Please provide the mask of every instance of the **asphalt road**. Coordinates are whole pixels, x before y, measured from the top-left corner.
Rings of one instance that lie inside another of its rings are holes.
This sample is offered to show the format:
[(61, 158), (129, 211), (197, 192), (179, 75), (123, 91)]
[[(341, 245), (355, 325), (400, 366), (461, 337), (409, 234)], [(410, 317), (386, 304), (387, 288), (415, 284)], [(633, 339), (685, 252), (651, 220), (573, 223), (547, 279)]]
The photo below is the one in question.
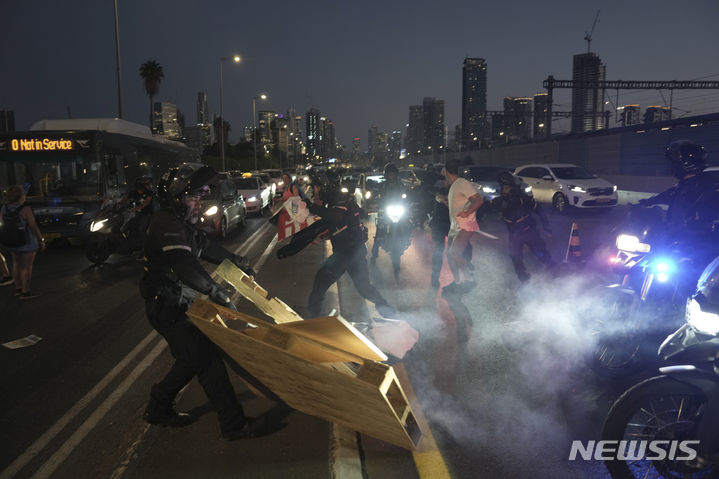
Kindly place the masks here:
[[(216, 421), (196, 381), (181, 393), (177, 408), (194, 410), (200, 421), (180, 431), (149, 427), (140, 420), (152, 383), (161, 377), (172, 362), (168, 351), (147, 323), (136, 285), (142, 269), (133, 256), (112, 258), (98, 268), (86, 261), (82, 248), (56, 243), (36, 259), (33, 287), (43, 293), (38, 299), (21, 302), (12, 297), (12, 287), (0, 289), (0, 343), (34, 334), (44, 339), (35, 345), (20, 349), (0, 348), (1, 365), (0, 423), (3, 433), (0, 454), (0, 477), (115, 477), (359, 477), (439, 477), (408, 452), (365, 436), (359, 438), (358, 470), (338, 474), (332, 445), (338, 434), (329, 423), (298, 412), (290, 415), (286, 429), (264, 439), (227, 443), (220, 438)], [(541, 265), (526, 253), (532, 280), (524, 286), (517, 281), (505, 252), (505, 228), (495, 216), (485, 217), (481, 228), (500, 239), (480, 238), (475, 246), (473, 261), (478, 287), (459, 302), (446, 300), (429, 286), (430, 231), (415, 232), (412, 245), (402, 258), (401, 282), (395, 283), (386, 253), (371, 270), (372, 281), (420, 334), (420, 341), (403, 363), (451, 478), (497, 477), (607, 477), (602, 464), (567, 462), (572, 439), (597, 439), (603, 416), (614, 398), (638, 377), (652, 375), (651, 369), (620, 383), (610, 383), (589, 373), (583, 360), (588, 344), (585, 317), (603, 306), (592, 293), (610, 279), (603, 269), (623, 207), (604, 212), (573, 212), (564, 216), (551, 215), (553, 236), (548, 242), (553, 257), (563, 260), (573, 220), (579, 226), (583, 262), (564, 265), (558, 279), (543, 274)], [(328, 249), (315, 244), (291, 259), (279, 261), (269, 248), (275, 229), (262, 218), (253, 218), (244, 230), (231, 232), (225, 247), (246, 253), (261, 267), (257, 282), (302, 313), (313, 276)], [(325, 309), (338, 305), (347, 319), (360, 320), (375, 312), (358, 295), (346, 276), (327, 298)], [(252, 396), (237, 378), (232, 380), (248, 414), (259, 414), (272, 404)], [(445, 268), (440, 282), (450, 282)]]

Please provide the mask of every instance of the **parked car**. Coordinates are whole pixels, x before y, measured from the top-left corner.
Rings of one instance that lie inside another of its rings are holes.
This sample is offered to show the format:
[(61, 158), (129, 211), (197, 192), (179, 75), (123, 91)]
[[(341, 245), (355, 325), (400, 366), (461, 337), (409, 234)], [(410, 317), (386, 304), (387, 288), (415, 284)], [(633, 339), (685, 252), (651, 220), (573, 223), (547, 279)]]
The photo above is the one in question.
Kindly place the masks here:
[(264, 184), (259, 176), (247, 176), (247, 177), (232, 178), (237, 191), (244, 199), (246, 209), (248, 213), (260, 213), (266, 208), (270, 207), (273, 197), (271, 188)]
[(242, 195), (238, 193), (235, 183), (232, 179), (220, 179), (218, 186), (211, 189), (210, 195), (202, 199), (203, 213), (199, 223), (199, 228), (211, 234), (215, 234), (222, 239), (226, 238), (228, 230), (235, 226), (242, 227), (244, 225), (247, 213), (246, 206), (244, 201)]
[(260, 172), (267, 174), (275, 185), (275, 191), (278, 195), (283, 192), (286, 186), (283, 182), (281, 177), (283, 173), (281, 169), (265, 169)]
[(535, 198), (539, 202), (551, 203), (557, 211), (563, 212), (571, 206), (582, 208), (603, 208), (612, 207), (617, 204), (617, 186), (603, 179), (597, 177), (582, 167), (572, 164), (534, 164), (521, 166), (516, 169), (515, 174), (531, 187)]
[(277, 192), (277, 187), (275, 183), (272, 179), (269, 174), (259, 171), (252, 171), (250, 174), (255, 177), (259, 178), (263, 184), (270, 188), (271, 194), (271, 198), (273, 198)]
[[(486, 165), (472, 165), (470, 166), (461, 167), (461, 176), (473, 183), (475, 187), (482, 195), (485, 200), (492, 200), (501, 194), (501, 189), (497, 179), (501, 172), (512, 172), (512, 168), (502, 166)], [(522, 187), (526, 193), (532, 195), (532, 187), (523, 182)]]

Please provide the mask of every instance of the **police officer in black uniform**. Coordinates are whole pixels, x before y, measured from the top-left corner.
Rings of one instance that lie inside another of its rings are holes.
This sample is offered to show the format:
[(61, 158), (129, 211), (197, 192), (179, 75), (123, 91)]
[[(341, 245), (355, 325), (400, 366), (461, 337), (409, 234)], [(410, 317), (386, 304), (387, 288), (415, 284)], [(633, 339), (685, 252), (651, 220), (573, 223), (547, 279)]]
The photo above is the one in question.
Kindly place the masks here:
[(249, 274), (254, 275), (245, 258), (237, 256), (219, 246), (208, 246), (204, 234), (194, 228), (201, 214), (201, 197), (209, 193), (210, 185), (216, 182), (217, 173), (211, 168), (205, 166), (193, 172), (174, 173), (161, 186), (167, 204), (152, 217), (145, 253), (146, 262), (139, 289), (146, 303), (146, 313), (151, 324), (167, 341), (175, 362), (164, 378), (152, 387), (150, 400), (143, 417), (149, 424), (181, 428), (194, 420), (189, 415), (176, 412), (173, 406), (176, 395), (196, 376), (218, 416), (223, 437), (232, 440), (259, 435), (265, 426), (263, 417), (250, 419), (245, 416), (232, 387), (219, 348), (190, 322), (185, 313), (197, 293), (207, 294), (212, 301), (227, 307), (233, 307), (228, 292), (213, 281), (197, 257), (218, 264), (227, 257)]
[(551, 239), (551, 230), (548, 220), (533, 198), (523, 191), (518, 178), (508, 172), (502, 172), (498, 178), (502, 194), (490, 202), (490, 206), (500, 212), (509, 232), (508, 245), (508, 250), (519, 281), (526, 282), (530, 277), (523, 262), (523, 249), (525, 244), (539, 260), (551, 271), (556, 271), (556, 265), (553, 261), (544, 241), (540, 235), (534, 215), (538, 216), (547, 235)]
[(380, 190), (378, 194), (378, 223), (373, 245), (371, 257), (371, 263), (375, 264), (377, 259), (381, 242), (384, 238), (383, 233), (386, 233), (386, 228), (382, 228), (382, 222), (386, 220), (384, 217), (384, 208), (388, 203), (401, 197), (405, 190), (399, 178), (399, 171), (397, 167), (394, 163), (389, 162), (384, 167), (383, 173), (385, 181), (380, 184)]
[[(143, 251), (146, 243), (147, 232), (156, 203), (152, 186), (152, 179), (149, 177), (139, 177), (135, 183), (135, 189), (128, 194), (128, 201), (130, 209), (137, 214), (127, 223), (127, 229), (136, 233), (140, 239)], [(143, 257), (141, 252), (139, 260)]]
[(308, 312), (311, 317), (320, 316), (324, 296), (329, 287), (339, 279), (347, 271), (360, 295), (374, 303), (379, 313), (384, 316), (391, 316), (396, 313), (370, 282), (366, 258), (367, 250), (365, 244), (367, 237), (367, 230), (360, 220), (362, 213), (353, 196), (340, 193), (340, 178), (336, 172), (328, 170), (324, 186), (315, 186), (314, 202), (306, 201), (310, 212), (322, 218), (327, 224), (333, 251), (331, 256), (325, 260), (320, 269), (316, 274), (308, 302)]
[[(719, 253), (719, 179), (704, 172), (708, 165), (708, 154), (702, 146), (687, 140), (680, 140), (670, 143), (666, 149), (665, 155), (670, 164), (671, 173), (679, 180), (677, 184), (652, 198), (638, 201), (641, 206), (651, 206), (657, 204), (669, 205), (666, 216), (667, 222), (666, 238), (682, 250), (692, 261), (692, 279), (697, 279), (703, 267)], [(694, 281), (687, 281), (686, 289), (694, 286)]]

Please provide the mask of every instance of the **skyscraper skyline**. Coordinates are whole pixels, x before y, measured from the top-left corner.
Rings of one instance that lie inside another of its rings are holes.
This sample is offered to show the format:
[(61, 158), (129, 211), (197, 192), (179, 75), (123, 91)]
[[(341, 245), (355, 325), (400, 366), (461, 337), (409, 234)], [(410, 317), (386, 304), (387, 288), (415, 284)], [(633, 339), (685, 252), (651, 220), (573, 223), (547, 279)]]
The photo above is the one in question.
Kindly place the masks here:
[(604, 89), (583, 87), (585, 82), (596, 82), (605, 80), (606, 67), (596, 53), (584, 53), (573, 56), (573, 79), (575, 86), (572, 90), (572, 132), (582, 132), (593, 131), (605, 128), (604, 117)]
[(487, 84), (487, 65), (484, 58), (468, 58), (464, 58), (462, 73), (462, 116), (461, 120), (462, 146), (466, 149), (476, 148), (479, 144), (478, 140), (486, 138)]

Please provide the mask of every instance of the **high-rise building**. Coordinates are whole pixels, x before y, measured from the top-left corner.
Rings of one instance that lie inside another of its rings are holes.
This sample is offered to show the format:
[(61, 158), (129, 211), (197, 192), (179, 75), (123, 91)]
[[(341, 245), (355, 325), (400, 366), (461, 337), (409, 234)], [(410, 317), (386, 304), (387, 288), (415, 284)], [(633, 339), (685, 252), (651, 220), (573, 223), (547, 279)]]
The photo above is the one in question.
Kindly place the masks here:
[(671, 120), (671, 108), (662, 106), (658, 106), (648, 106), (645, 112), (644, 117), (644, 123), (660, 122), (659, 121)]
[(462, 144), (464, 149), (478, 149), (479, 140), (487, 137), (486, 107), (487, 81), (487, 66), (484, 58), (465, 58), (462, 73)]
[(275, 118), (275, 112), (273, 111), (262, 110), (258, 112), (258, 117), (257, 121), (258, 129), (258, 138), (261, 144), (270, 144), (274, 143), (274, 139), (272, 133), (272, 123)]
[(532, 99), (527, 97), (504, 97), (504, 120), (505, 134), (513, 141), (524, 141), (529, 140), (531, 128), (532, 110)]
[(315, 161), (319, 156), (319, 147), (322, 134), (320, 127), (320, 113), (318, 109), (312, 108), (306, 113), (306, 152), (311, 161)]
[(533, 129), (533, 138), (541, 138), (546, 137), (548, 129), (551, 119), (548, 115), (549, 108), (548, 107), (548, 94), (546, 93), (541, 93), (535, 94), (533, 98), (534, 102)]
[(209, 123), (208, 99), (206, 92), (198, 92), (197, 97), (197, 125), (205, 125)]
[(360, 138), (353, 138), (352, 144), (351, 159), (354, 162), (360, 161), (359, 160), (361, 156), (361, 149)]
[(397, 161), (400, 157), (401, 150), (402, 146), (402, 135), (400, 131), (394, 130), (391, 135), (388, 148), (390, 157), (390, 161)]
[(178, 109), (175, 104), (166, 102), (155, 102), (153, 106), (153, 121), (152, 134), (161, 135), (169, 139), (177, 140), (181, 138), (180, 126), (178, 122)]
[(377, 142), (378, 130), (375, 125), (371, 125), (368, 130), (368, 154), (370, 158), (370, 161), (373, 161), (377, 152)]
[(15, 131), (15, 127), (14, 110), (0, 110), (0, 132), (8, 132)]
[(424, 115), (422, 105), (409, 106), (409, 120), (407, 128), (407, 135), (406, 148), (408, 153), (412, 156), (421, 154), (425, 146), (424, 143)]
[(599, 56), (593, 53), (575, 54), (573, 60), (573, 78), (574, 86), (572, 90), (572, 132), (583, 132), (599, 130), (604, 128), (604, 102), (605, 90), (590, 84), (605, 80), (606, 69)]
[(424, 140), (425, 152), (437, 154), (445, 147), (444, 100), (438, 100), (431, 97), (424, 97), (422, 106), (423, 112)]
[(321, 157), (325, 160), (336, 157), (337, 153), (337, 146), (335, 134), (335, 126), (333, 122), (325, 117), (321, 118), (322, 124), (322, 130), (323, 132), (321, 142)]
[(621, 112), (620, 120), (624, 126), (629, 126), (638, 124), (642, 122), (640, 111), (640, 106), (637, 104), (630, 105), (624, 105), (619, 108)]

